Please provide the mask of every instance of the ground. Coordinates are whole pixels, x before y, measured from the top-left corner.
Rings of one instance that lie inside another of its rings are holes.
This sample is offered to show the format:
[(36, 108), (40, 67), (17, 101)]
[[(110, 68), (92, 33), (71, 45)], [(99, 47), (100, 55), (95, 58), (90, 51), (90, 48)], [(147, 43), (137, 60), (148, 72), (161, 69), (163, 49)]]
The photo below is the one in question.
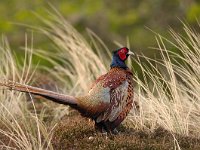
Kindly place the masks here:
[[(156, 149), (167, 150), (174, 149), (174, 139), (172, 135), (167, 131), (163, 129), (159, 128), (152, 133), (148, 133), (144, 131), (137, 131), (128, 127), (125, 125), (121, 125), (119, 128), (120, 133), (117, 135), (107, 135), (95, 131), (93, 126), (93, 122), (87, 119), (82, 117), (77, 113), (72, 113), (71, 115), (65, 116), (62, 120), (57, 126), (55, 130), (52, 142), (54, 147), (56, 150), (75, 149), (104, 149), (102, 150), (111, 149), (120, 149), (124, 150), (133, 149), (140, 149), (151, 150)], [(191, 150), (200, 149), (200, 140), (189, 137), (184, 137), (176, 135), (179, 142), (179, 146), (183, 149)]]
[[(154, 132), (141, 131), (132, 129), (125, 122), (117, 129), (120, 131), (118, 135), (106, 135), (94, 130), (94, 122), (88, 119), (83, 117), (77, 112), (73, 110), (70, 110), (70, 114), (63, 117), (57, 124), (54, 130), (51, 143), (52, 142), (54, 150), (69, 150), (73, 149), (78, 150), (91, 150), (89, 149), (96, 150), (120, 150), (132, 150), (136, 149), (141, 150), (166, 150), (175, 149), (175, 141), (171, 133), (161, 128), (156, 129)], [(200, 150), (200, 139), (196, 139), (191, 137), (184, 137), (179, 135), (175, 135), (181, 149), (186, 150)], [(0, 139), (1, 143), (17, 148), (13, 142), (9, 138), (4, 135), (0, 134)], [(0, 129), (7, 130), (1, 123), (0, 125)], [(124, 121), (127, 122), (129, 121)]]

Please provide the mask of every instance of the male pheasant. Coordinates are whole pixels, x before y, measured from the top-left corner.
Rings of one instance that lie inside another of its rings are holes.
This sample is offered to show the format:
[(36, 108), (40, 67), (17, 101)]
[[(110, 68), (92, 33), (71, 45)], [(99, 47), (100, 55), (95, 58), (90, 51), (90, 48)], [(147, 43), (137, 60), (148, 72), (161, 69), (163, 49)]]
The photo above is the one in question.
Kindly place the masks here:
[(12, 82), (11, 81), (4, 83), (0, 83), (1, 86), (5, 86), (12, 90), (16, 90), (19, 91), (33, 94), (41, 96), (47, 99), (61, 104), (68, 105), (77, 110), (84, 116), (93, 119), (95, 122), (95, 127), (102, 132), (114, 133), (119, 125), (126, 117), (129, 112), (133, 106), (133, 95), (134, 91), (133, 86), (133, 81), (132, 77), (133, 75), (125, 63), (125, 62), (130, 54), (133, 54), (128, 48), (124, 47), (113, 52), (113, 56), (112, 61), (109, 72), (99, 77), (94, 83), (92, 87), (89, 92), (85, 96), (75, 97), (54, 92), (35, 87), (30, 86)]

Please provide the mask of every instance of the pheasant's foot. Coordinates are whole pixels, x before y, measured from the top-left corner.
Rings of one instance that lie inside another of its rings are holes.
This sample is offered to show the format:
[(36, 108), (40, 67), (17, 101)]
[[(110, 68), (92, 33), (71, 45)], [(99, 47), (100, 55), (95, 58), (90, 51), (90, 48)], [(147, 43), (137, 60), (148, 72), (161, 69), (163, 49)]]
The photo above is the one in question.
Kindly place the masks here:
[(117, 135), (120, 133), (117, 129), (115, 129), (111, 131), (112, 134)]
[(106, 139), (108, 139), (108, 132), (106, 132), (105, 129), (103, 133), (102, 131), (102, 135), (105, 136)]

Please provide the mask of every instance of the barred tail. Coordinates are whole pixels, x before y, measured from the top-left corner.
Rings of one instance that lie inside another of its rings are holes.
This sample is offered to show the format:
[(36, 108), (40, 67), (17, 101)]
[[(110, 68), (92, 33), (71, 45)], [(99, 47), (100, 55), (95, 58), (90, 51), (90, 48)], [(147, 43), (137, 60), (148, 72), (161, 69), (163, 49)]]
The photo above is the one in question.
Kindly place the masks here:
[(5, 83), (0, 81), (0, 86), (4, 86), (11, 90), (14, 90), (22, 92), (29, 93), (36, 95), (38, 95), (47, 99), (48, 100), (50, 100), (60, 104), (69, 105), (73, 107), (73, 106), (76, 107), (77, 103), (77, 99), (75, 97), (63, 94), (60, 94), (52, 91), (46, 90), (39, 88), (18, 83), (17, 82), (9, 81), (5, 82)]

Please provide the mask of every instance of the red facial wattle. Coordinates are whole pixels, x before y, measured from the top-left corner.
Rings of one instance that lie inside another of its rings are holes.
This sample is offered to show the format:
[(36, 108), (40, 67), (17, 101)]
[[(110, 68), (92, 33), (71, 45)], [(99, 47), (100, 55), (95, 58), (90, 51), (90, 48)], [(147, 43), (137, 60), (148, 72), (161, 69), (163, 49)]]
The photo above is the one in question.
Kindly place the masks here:
[(118, 51), (118, 54), (121, 60), (125, 60), (127, 57), (127, 55), (125, 55), (129, 52), (128, 51), (126, 48), (122, 48), (122, 49)]

